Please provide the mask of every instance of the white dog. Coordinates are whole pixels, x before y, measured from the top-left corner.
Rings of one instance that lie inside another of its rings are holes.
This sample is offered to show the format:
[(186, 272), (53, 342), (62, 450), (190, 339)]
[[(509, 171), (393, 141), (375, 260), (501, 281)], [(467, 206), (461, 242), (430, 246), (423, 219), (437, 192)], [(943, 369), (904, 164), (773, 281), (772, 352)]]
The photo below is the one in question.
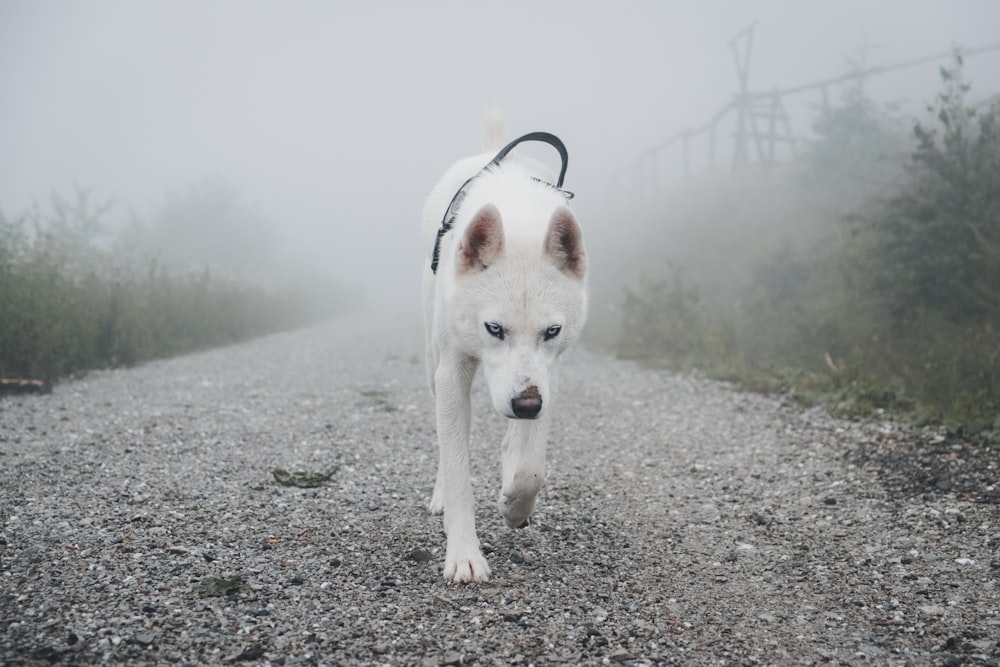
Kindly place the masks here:
[[(558, 186), (548, 182), (548, 174), (534, 161), (514, 156), (486, 154), (461, 160), (450, 168), (430, 194), (423, 211), (424, 242), (428, 254), (423, 277), (427, 370), (435, 401), (440, 460), (429, 511), (443, 514), (447, 543), (443, 577), (452, 582), (485, 582), (491, 571), (482, 554), (476, 530), (470, 470), (470, 388), (478, 367), (482, 364), (494, 410), (510, 420), (502, 445), (502, 482), (498, 505), (508, 527), (526, 526), (544, 479), (547, 431), (556, 388), (554, 361), (581, 333), (587, 310), (586, 282), (587, 260), (580, 228), (566, 201), (573, 196), (560, 188), (566, 165), (565, 149), (556, 137), (544, 135), (564, 158)], [(485, 143), (494, 141), (503, 131), (487, 125)], [(536, 132), (506, 146), (504, 153), (519, 141), (539, 138)]]

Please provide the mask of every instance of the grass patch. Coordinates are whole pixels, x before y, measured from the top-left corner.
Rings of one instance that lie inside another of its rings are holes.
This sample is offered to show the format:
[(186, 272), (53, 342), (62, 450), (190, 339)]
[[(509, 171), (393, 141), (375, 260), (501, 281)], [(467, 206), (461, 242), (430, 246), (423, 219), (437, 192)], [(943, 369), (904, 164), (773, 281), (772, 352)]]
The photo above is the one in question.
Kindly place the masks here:
[[(753, 326), (734, 314), (728, 319), (711, 314), (693, 288), (683, 283), (645, 283), (638, 291), (627, 294), (624, 307), (625, 333), (617, 346), (618, 355), (651, 366), (698, 374), (733, 383), (754, 392), (786, 396), (802, 406), (822, 405), (839, 417), (887, 417), (924, 425), (940, 425), (953, 437), (1000, 448), (1000, 396), (993, 385), (987, 350), (1000, 348), (1000, 341), (990, 335), (930, 335), (926, 328), (912, 328), (912, 337), (886, 341), (869, 339), (867, 348), (856, 347), (847, 357), (835, 360), (810, 338), (790, 341), (777, 331), (770, 338), (757, 334), (781, 323), (756, 321)], [(794, 362), (812, 356), (812, 365)], [(771, 363), (760, 363), (761, 359), (776, 360)]]
[[(0, 214), (0, 377), (37, 379), (48, 382), (96, 368), (127, 366), (150, 360), (239, 341), (316, 322), (346, 309), (342, 288), (316, 276), (302, 276), (297, 279), (271, 277), (262, 265), (254, 279), (240, 278), (215, 264), (165, 263), (153, 247), (135, 240), (141, 236), (134, 227), (117, 236), (108, 232), (103, 221), (108, 208), (94, 204), (86, 191), (79, 191), (73, 201), (54, 196), (50, 211), (33, 210), (12, 219)], [(230, 253), (239, 254), (240, 240), (234, 237)]]

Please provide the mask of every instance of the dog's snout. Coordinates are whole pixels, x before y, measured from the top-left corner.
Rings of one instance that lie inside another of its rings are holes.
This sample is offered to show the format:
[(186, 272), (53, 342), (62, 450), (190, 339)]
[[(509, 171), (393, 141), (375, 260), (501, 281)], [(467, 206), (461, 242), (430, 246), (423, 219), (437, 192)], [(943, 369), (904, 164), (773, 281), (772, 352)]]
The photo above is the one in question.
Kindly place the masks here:
[(542, 406), (542, 400), (538, 387), (533, 385), (524, 390), (516, 397), (511, 400), (511, 405), (514, 416), (518, 418), (527, 419), (533, 419), (537, 417), (541, 410)]

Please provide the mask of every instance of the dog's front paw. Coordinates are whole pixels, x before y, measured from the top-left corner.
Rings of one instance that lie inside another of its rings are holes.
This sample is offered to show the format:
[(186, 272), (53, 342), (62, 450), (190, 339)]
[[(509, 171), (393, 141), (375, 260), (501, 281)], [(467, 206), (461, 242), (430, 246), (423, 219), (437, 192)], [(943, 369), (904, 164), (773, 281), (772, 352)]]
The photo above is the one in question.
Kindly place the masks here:
[(446, 559), (443, 574), (446, 581), (457, 583), (483, 583), (488, 581), (491, 571), (489, 566), (478, 547), (465, 551), (460, 555), (454, 554), (449, 550)]
[(505, 494), (501, 493), (498, 506), (508, 528), (523, 528), (529, 525), (535, 505), (535, 501), (534, 497), (530, 498), (518, 497), (511, 497)]

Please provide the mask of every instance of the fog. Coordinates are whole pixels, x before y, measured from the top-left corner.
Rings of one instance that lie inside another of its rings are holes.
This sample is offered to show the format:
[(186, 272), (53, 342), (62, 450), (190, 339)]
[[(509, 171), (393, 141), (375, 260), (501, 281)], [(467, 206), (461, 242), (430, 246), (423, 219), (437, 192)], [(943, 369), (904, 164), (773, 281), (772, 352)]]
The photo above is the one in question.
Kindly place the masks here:
[[(483, 110), (500, 109), (512, 135), (535, 130), (553, 131), (566, 142), (571, 157), (565, 186), (577, 194), (575, 205), (596, 258), (613, 237), (631, 232), (612, 178), (638, 154), (684, 128), (702, 123), (739, 90), (729, 39), (755, 23), (749, 87), (766, 91), (840, 75), (852, 64), (889, 64), (949, 50), (955, 44), (971, 48), (1000, 42), (1000, 4), (996, 0), (788, 2), (389, 2), (107, 1), (73, 2), (9, 0), (0, 5), (0, 210), (9, 215), (80, 185), (115, 203), (110, 217), (144, 216), (168, 195), (209, 179), (223, 179), (259, 217), (273, 221), (284, 251), (362, 291), (375, 307), (415, 309), (421, 260), (419, 217), (424, 196), (451, 161), (478, 151)], [(934, 65), (882, 76), (870, 93), (881, 102), (897, 101), (916, 115), (936, 89), (937, 71)], [(1000, 89), (1000, 53), (969, 59), (968, 78), (987, 92)], [(806, 100), (795, 120), (805, 127)]]

